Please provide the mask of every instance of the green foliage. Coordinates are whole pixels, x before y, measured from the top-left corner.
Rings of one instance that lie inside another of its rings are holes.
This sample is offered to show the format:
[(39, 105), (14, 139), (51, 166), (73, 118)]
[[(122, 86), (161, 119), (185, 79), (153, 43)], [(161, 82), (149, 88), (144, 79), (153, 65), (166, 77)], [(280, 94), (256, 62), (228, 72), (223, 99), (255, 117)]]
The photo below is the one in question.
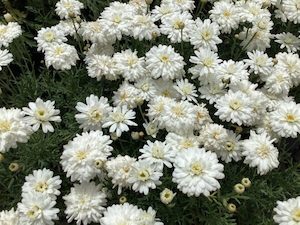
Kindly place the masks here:
[[(21, 189), (26, 175), (39, 168), (48, 168), (52, 170), (63, 179), (61, 191), (63, 195), (67, 193), (72, 185), (63, 172), (59, 162), (64, 145), (77, 134), (81, 132), (74, 118), (76, 111), (75, 106), (78, 101), (84, 101), (89, 94), (102, 95), (111, 98), (113, 91), (117, 89), (121, 81), (115, 82), (104, 80), (99, 82), (87, 76), (86, 68), (82, 61), (70, 70), (62, 72), (45, 67), (42, 54), (37, 52), (34, 38), (38, 29), (56, 24), (59, 20), (53, 9), (56, 1), (26, 0), (28, 1), (12, 1), (4, 7), (14, 15), (22, 25), (24, 33), (10, 45), (10, 50), (14, 56), (14, 62), (0, 72), (0, 85), (3, 92), (0, 96), (0, 105), (7, 108), (14, 107), (21, 108), (27, 106), (28, 102), (33, 101), (38, 97), (55, 100), (57, 108), (61, 110), (62, 122), (55, 125), (55, 132), (51, 134), (43, 134), (41, 130), (32, 135), (28, 143), (24, 144), (19, 144), (17, 149), (12, 149), (4, 155), (5, 159), (0, 164), (0, 210), (14, 208), (21, 198)], [(242, 163), (229, 163), (225, 165), (225, 179), (221, 181), (221, 189), (208, 197), (188, 197), (177, 190), (171, 179), (172, 170), (168, 169), (164, 170), (163, 184), (146, 196), (127, 190), (123, 193), (130, 202), (144, 208), (151, 206), (157, 210), (157, 215), (167, 225), (232, 225), (236, 224), (247, 225), (273, 225), (273, 209), (277, 200), (282, 200), (299, 195), (300, 185), (300, 169), (299, 158), (295, 156), (299, 148), (299, 140), (284, 140), (278, 144), (280, 167), (264, 176), (257, 175), (255, 170)], [(155, 41), (137, 41), (127, 37), (115, 44), (115, 51), (130, 48), (138, 50), (139, 55), (144, 55), (155, 43), (170, 44), (166, 37), (160, 37)], [(136, 141), (131, 139), (130, 134), (124, 134), (120, 140), (114, 142), (114, 155), (121, 154), (138, 155), (138, 149), (151, 137)], [(242, 58), (245, 54), (231, 36), (223, 36), (224, 43), (219, 51), (221, 59)], [(86, 7), (83, 17), (87, 20), (96, 20), (104, 8), (111, 1), (88, 0), (82, 0)], [(166, 187), (178, 193), (173, 202), (168, 206), (160, 202), (159, 193)], [(232, 187), (244, 177), (248, 177), (253, 185), (242, 194), (236, 194)], [(173, 45), (187, 60), (193, 53), (192, 47), (187, 43)], [(112, 192), (112, 197), (108, 204), (119, 203), (119, 197), (109, 180), (105, 184)], [(64, 213), (64, 206), (61, 196), (58, 200), (58, 205), (61, 210), (60, 219), (56, 224), (66, 224)], [(8, 168), (11, 162), (17, 162), (21, 167), (19, 171), (11, 172)], [(226, 207), (227, 203), (234, 203), (237, 207), (237, 212), (233, 214), (228, 212)], [(205, 6), (199, 6), (198, 11), (201, 18), (205, 18), (207, 15)], [(278, 46), (274, 46), (268, 52), (272, 57), (278, 50)], [(300, 95), (299, 89), (295, 89), (293, 93), (298, 103)], [(281, 23), (278, 22), (274, 29), (282, 30)], [(291, 24), (287, 25), (297, 33), (297, 27)], [(77, 46), (78, 51), (79, 46), (76, 40), (69, 40)], [(140, 125), (136, 130), (143, 130)], [(142, 125), (142, 120), (137, 122)]]

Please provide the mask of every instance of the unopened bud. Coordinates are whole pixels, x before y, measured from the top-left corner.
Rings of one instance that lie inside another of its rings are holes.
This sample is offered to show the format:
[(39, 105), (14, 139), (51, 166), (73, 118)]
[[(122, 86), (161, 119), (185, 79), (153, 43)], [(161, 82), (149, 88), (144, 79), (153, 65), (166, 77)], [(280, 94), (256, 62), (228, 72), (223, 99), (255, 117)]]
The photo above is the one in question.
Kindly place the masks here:
[(232, 203), (229, 203), (227, 206), (227, 210), (231, 213), (235, 213), (236, 211), (236, 205)]
[(4, 18), (6, 22), (11, 22), (15, 21), (13, 17), (10, 13), (6, 13), (5, 15), (4, 13)]
[(251, 182), (249, 178), (243, 178), (241, 181), (242, 185), (243, 185), (247, 188), (249, 188), (251, 186)]
[(119, 203), (122, 204), (126, 203), (127, 202), (127, 198), (125, 196), (121, 196), (119, 199)]
[(12, 163), (9, 165), (9, 169), (11, 172), (15, 172), (19, 170), (20, 168), (19, 164), (17, 163)]
[(234, 186), (234, 191), (239, 194), (240, 194), (244, 193), (245, 189), (244, 185), (243, 185), (239, 183)]

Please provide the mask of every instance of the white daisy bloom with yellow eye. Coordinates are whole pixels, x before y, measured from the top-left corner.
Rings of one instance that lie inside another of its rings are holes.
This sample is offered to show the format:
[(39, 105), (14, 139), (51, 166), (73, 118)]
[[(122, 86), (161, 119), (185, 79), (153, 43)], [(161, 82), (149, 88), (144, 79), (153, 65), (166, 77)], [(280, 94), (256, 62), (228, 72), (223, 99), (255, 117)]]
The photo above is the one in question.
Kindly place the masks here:
[(7, 49), (3, 50), (0, 49), (0, 71), (1, 71), (3, 66), (6, 66), (10, 64), (13, 60), (13, 56)]
[(132, 189), (137, 192), (147, 195), (149, 194), (149, 189), (155, 189), (156, 187), (157, 186), (161, 184), (160, 177), (164, 176), (163, 175), (161, 168), (159, 168), (154, 164), (146, 160), (139, 160), (133, 164), (132, 169), (130, 175), (128, 179), (128, 182), (132, 184)]
[(297, 136), (300, 132), (300, 104), (296, 104), (296, 103), (292, 101), (290, 102), (281, 102), (274, 111), (270, 113), (270, 122), (272, 130), (282, 137), (289, 137), (296, 138)]
[(111, 133), (115, 132), (118, 137), (120, 137), (123, 131), (129, 131), (129, 127), (127, 126), (137, 126), (137, 124), (131, 120), (135, 119), (136, 115), (136, 114), (133, 110), (129, 109), (128, 109), (126, 105), (123, 106), (118, 106), (114, 108), (113, 109), (106, 121), (102, 126), (104, 128), (110, 127), (109, 130), (110, 134)]
[(278, 157), (278, 149), (272, 144), (275, 140), (276, 139), (271, 139), (269, 135), (265, 132), (259, 133), (261, 134), (257, 134), (253, 131), (250, 131), (250, 135), (249, 139), (245, 140), (243, 140), (242, 145), (243, 150), (242, 151), (242, 155), (245, 156), (244, 163), (249, 165), (251, 167), (257, 167), (257, 173), (260, 175), (264, 175), (275, 168), (277, 168), (279, 164)]
[(47, 28), (41, 28), (38, 32), (37, 37), (34, 38), (37, 42), (38, 51), (42, 51), (44, 52), (46, 48), (51, 46), (53, 43), (57, 43), (59, 44), (63, 43), (67, 41), (67, 39), (65, 36), (64, 32), (63, 32), (56, 27), (49, 27)]
[(160, 77), (165, 80), (171, 80), (182, 77), (184, 74), (184, 66), (186, 63), (184, 62), (184, 58), (179, 54), (175, 52), (175, 50), (172, 46), (160, 45), (159, 46), (155, 46), (150, 49), (146, 54), (146, 69), (148, 69), (150, 73), (151, 77), (155, 78), (156, 79)]
[(285, 201), (278, 201), (276, 202), (277, 204), (275, 208), (274, 209), (275, 215), (273, 216), (274, 222), (280, 225), (299, 225), (300, 221), (300, 196), (296, 196), (298, 197), (288, 199)]
[(41, 193), (36, 193), (30, 192), (23, 196), (22, 201), (18, 203), (17, 211), (18, 210), (20, 217), (19, 221), (20, 223), (21, 224), (26, 224), (45, 225), (45, 224), (49, 225), (53, 225), (56, 224), (52, 221), (60, 219), (58, 217), (59, 209), (53, 207), (56, 205), (56, 201), (52, 200), (49, 196)]
[(93, 181), (89, 183), (85, 182), (81, 184), (75, 183), (68, 195), (62, 196), (65, 202), (66, 208), (65, 213), (67, 216), (68, 223), (71, 223), (74, 219), (78, 225), (82, 224), (86, 225), (92, 222), (99, 223), (103, 215), (107, 201), (106, 199), (107, 195), (102, 191), (102, 187), (100, 185), (96, 185)]
[(0, 224), (3, 225), (19, 225), (19, 212), (14, 210), (14, 208), (11, 208), (9, 211), (7, 210), (0, 211)]
[(109, 135), (103, 135), (102, 131), (97, 130), (83, 133), (81, 135), (77, 134), (75, 138), (63, 146), (64, 150), (61, 156), (61, 160), (60, 162), (64, 171), (67, 177), (70, 177), (72, 182), (76, 181), (83, 182), (87, 182), (95, 177), (104, 173), (104, 165), (111, 153), (113, 149), (110, 145), (112, 142)]
[(275, 42), (280, 44), (280, 47), (281, 49), (286, 48), (287, 51), (290, 52), (294, 52), (296, 53), (299, 49), (300, 51), (300, 39), (291, 33), (289, 32), (285, 33), (284, 31), (283, 33), (277, 34), (275, 35), (276, 39)]
[(282, 9), (283, 13), (287, 18), (287, 19), (291, 21), (295, 24), (299, 24), (300, 22), (300, 5), (299, 0), (284, 0), (286, 1), (282, 1)]
[(92, 94), (90, 96), (86, 98), (86, 104), (81, 102), (78, 102), (75, 108), (79, 111), (79, 112), (80, 113), (75, 115), (76, 121), (81, 125), (78, 127), (83, 128), (84, 131), (93, 130), (100, 130), (102, 129), (102, 125), (107, 118), (108, 118), (109, 114), (112, 110), (112, 107), (108, 104), (108, 100), (107, 98), (102, 96), (99, 98), (99, 97)]
[(59, 116), (60, 112), (60, 110), (54, 108), (55, 101), (49, 101), (51, 100), (44, 101), (40, 98), (37, 98), (35, 102), (31, 102), (28, 104), (29, 108), (27, 107), (23, 107), (23, 111), (25, 115), (26, 115), (24, 119), (28, 124), (32, 126), (33, 131), (37, 131), (40, 127), (41, 126), (44, 133), (50, 132), (54, 132), (54, 128), (50, 122), (61, 122), (61, 117)]
[(55, 6), (56, 6), (55, 11), (58, 16), (62, 19), (64, 19), (75, 18), (75, 17), (80, 15), (81, 14), (80, 10), (84, 8), (84, 4), (79, 1), (75, 0), (61, 0), (57, 2)]
[(225, 177), (223, 173), (224, 165), (220, 164), (215, 153), (207, 151), (203, 148), (194, 148), (184, 152), (178, 153), (174, 161), (174, 168), (172, 181), (177, 183), (177, 188), (185, 194), (189, 196), (194, 196), (198, 197), (202, 194), (208, 197), (212, 191), (215, 191), (221, 187), (217, 179), (222, 179)]
[(183, 79), (179, 80), (176, 80), (176, 84), (174, 86), (175, 90), (181, 95), (181, 100), (186, 100), (191, 101), (195, 103), (197, 103), (196, 97), (197, 98), (198, 96), (197, 91), (195, 85), (189, 82), (188, 79)]
[(12, 43), (13, 40), (18, 37), (22, 34), (21, 26), (16, 22), (9, 22), (9, 23), (5, 25), (6, 24), (0, 24), (0, 47), (5, 46), (3, 47), (8, 47), (10, 43)]
[(23, 196), (30, 192), (35, 193), (43, 193), (47, 195), (52, 199), (55, 200), (57, 196), (61, 195), (59, 190), (61, 186), (62, 181), (59, 176), (53, 176), (54, 174), (51, 170), (44, 168), (45, 169), (34, 170), (32, 173), (25, 177), (26, 182), (23, 184), (22, 189), (22, 196)]
[(45, 50), (45, 62), (47, 69), (51, 66), (56, 70), (70, 70), (72, 66), (76, 66), (76, 61), (79, 60), (79, 56), (78, 56), (76, 48), (74, 46), (64, 43), (53, 43), (53, 44), (46, 47)]

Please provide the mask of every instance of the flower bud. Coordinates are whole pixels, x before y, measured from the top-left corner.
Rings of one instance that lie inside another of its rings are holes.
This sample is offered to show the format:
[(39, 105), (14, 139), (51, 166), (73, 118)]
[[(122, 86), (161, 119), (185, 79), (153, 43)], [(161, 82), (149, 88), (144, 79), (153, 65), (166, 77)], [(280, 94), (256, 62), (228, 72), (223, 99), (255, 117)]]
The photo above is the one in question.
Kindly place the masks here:
[(19, 170), (20, 168), (19, 164), (17, 163), (12, 163), (9, 165), (9, 169), (11, 172), (15, 172)]
[(4, 18), (6, 22), (11, 22), (15, 21), (13, 17), (10, 13), (6, 13), (5, 15), (4, 13)]
[(119, 199), (119, 203), (122, 204), (126, 203), (127, 202), (127, 198), (125, 196), (121, 196)]
[(232, 203), (229, 203), (227, 206), (227, 210), (231, 213), (235, 213), (236, 211), (236, 205)]
[(249, 178), (243, 178), (241, 181), (242, 185), (246, 188), (249, 188), (251, 186), (251, 182)]
[(161, 202), (167, 205), (167, 204), (171, 203), (176, 194), (177, 193), (173, 193), (173, 191), (167, 188), (165, 188), (160, 194), (160, 198)]
[(138, 140), (140, 138), (139, 133), (140, 132), (131, 132), (131, 136), (133, 140)]
[(234, 186), (234, 191), (239, 194), (240, 194), (244, 193), (245, 189), (244, 185), (243, 185), (239, 183)]

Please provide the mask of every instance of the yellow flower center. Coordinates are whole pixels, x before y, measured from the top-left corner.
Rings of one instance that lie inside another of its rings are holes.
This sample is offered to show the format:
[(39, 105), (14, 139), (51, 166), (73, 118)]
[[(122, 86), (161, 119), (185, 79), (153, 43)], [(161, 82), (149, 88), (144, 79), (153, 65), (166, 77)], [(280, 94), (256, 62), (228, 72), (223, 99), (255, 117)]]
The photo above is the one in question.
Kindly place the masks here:
[(203, 31), (201, 34), (202, 38), (207, 41), (208, 39), (209, 41), (212, 37), (212, 35), (210, 31), (206, 30), (207, 31)]
[(31, 219), (35, 219), (38, 215), (40, 212), (41, 211), (39, 207), (35, 205), (36, 206), (34, 206), (28, 211), (27, 211), (26, 215)]
[(207, 67), (211, 67), (212, 66), (214, 61), (213, 60), (212, 58), (206, 58), (203, 60), (203, 64)]
[(223, 13), (224, 16), (226, 17), (230, 17), (231, 16), (231, 12), (229, 10), (225, 10)]
[(38, 192), (43, 192), (47, 190), (48, 188), (48, 184), (45, 182), (38, 182), (35, 187), (35, 190)]
[(132, 67), (134, 65), (137, 63), (137, 59), (134, 57), (129, 57), (127, 61), (128, 65)]
[(202, 174), (203, 172), (203, 168), (200, 162), (194, 162), (191, 166), (191, 171), (193, 175), (197, 175), (197, 176)]
[(58, 56), (62, 55), (64, 51), (62, 47), (57, 47), (54, 52), (56, 56)]
[(231, 109), (236, 110), (238, 110), (241, 106), (240, 102), (238, 100), (234, 100), (232, 101), (231, 101), (229, 105)]
[(162, 55), (160, 58), (161, 61), (165, 63), (168, 63), (170, 61), (168, 56), (166, 55)]
[(230, 152), (233, 151), (235, 146), (234, 143), (233, 143), (229, 141), (228, 140), (225, 144), (225, 146), (226, 150)]
[(161, 150), (162, 149), (156, 146), (155, 145), (152, 149), (152, 155), (154, 158), (161, 159), (164, 157), (163, 151)]
[(181, 146), (185, 149), (186, 149), (190, 148), (194, 146), (193, 143), (193, 141), (189, 139), (186, 139), (182, 141)]
[(10, 122), (6, 120), (0, 120), (0, 133), (2, 133), (10, 131), (11, 127), (11, 122)]
[(178, 117), (182, 117), (184, 115), (182, 107), (179, 105), (175, 105), (177, 106), (172, 107), (172, 112)]
[(115, 122), (119, 123), (124, 121), (125, 119), (123, 114), (119, 112), (114, 113), (112, 114), (112, 118)]
[(138, 179), (141, 181), (146, 181), (150, 178), (150, 174), (149, 173), (147, 170), (144, 170), (140, 171), (138, 175)]
[(95, 111), (92, 111), (91, 116), (91, 118), (93, 122), (99, 122), (102, 118), (102, 113), (97, 110), (93, 110)]
[(41, 109), (37, 109), (36, 113), (36, 117), (40, 120), (45, 120), (45, 118), (47, 114), (45, 109), (43, 108), (39, 108)]
[(264, 145), (261, 146), (261, 147), (257, 149), (257, 152), (258, 156), (262, 157), (260, 158), (265, 158), (269, 155), (270, 151), (268, 146)]
[(55, 38), (55, 36), (53, 32), (49, 31), (50, 32), (46, 32), (44, 35), (44, 39), (48, 42), (52, 42)]
[(130, 171), (130, 167), (126, 165), (126, 166), (123, 167), (123, 171), (126, 173), (128, 173)]
[(4, 27), (0, 28), (0, 36), (3, 36), (7, 31), (7, 27)]
[(296, 119), (294, 115), (293, 114), (289, 114), (289, 112), (286, 116), (286, 121), (290, 123), (292, 123), (296, 121)]
[(76, 153), (76, 158), (81, 161), (87, 158), (87, 154), (88, 156), (87, 152), (81, 150)]
[(298, 208), (294, 210), (292, 216), (293, 220), (297, 222), (300, 222), (300, 208)]
[(183, 21), (182, 21), (176, 20), (178, 21), (175, 21), (174, 25), (173, 25), (175, 29), (179, 30), (180, 28), (180, 30), (184, 28), (185, 25)]
[(119, 15), (115, 15), (113, 19), (113, 22), (118, 23), (122, 22), (121, 21), (121, 17)]

